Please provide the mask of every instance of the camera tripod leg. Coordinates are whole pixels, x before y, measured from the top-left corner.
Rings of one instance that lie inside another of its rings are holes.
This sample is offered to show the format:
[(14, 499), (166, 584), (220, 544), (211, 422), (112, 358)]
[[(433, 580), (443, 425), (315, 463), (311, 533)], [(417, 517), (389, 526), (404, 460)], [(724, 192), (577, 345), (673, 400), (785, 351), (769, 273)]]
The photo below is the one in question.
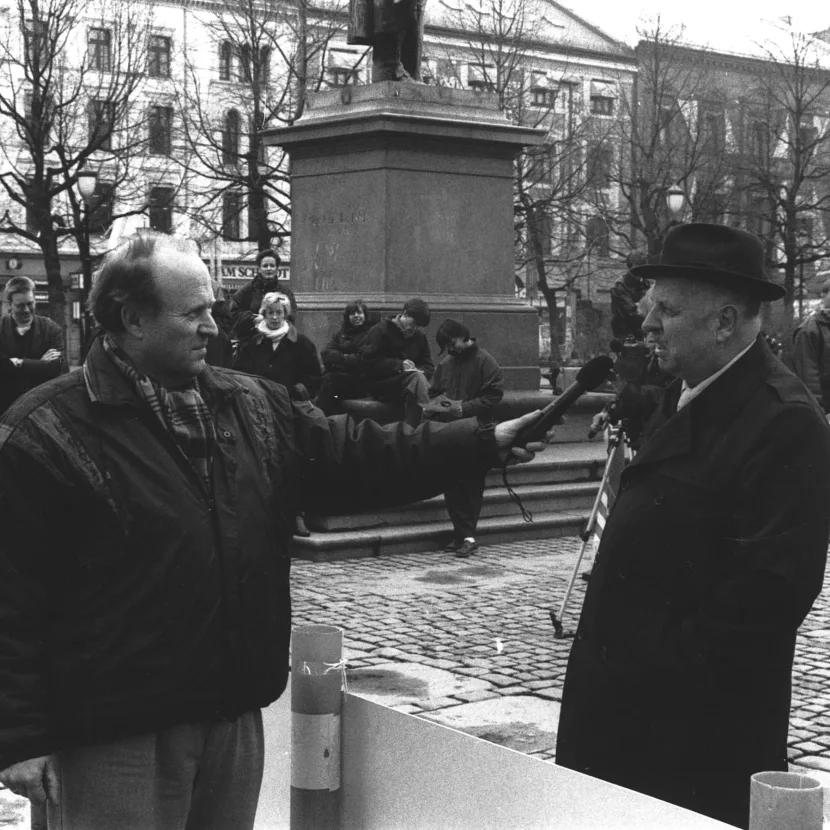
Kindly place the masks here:
[(584, 531), (581, 535), (582, 545), (571, 575), (558, 615), (551, 609), (549, 613), (554, 630), (554, 639), (561, 639), (574, 636), (574, 632), (565, 633), (563, 625), (564, 616), (583, 558), (591, 539), (604, 492), (610, 475), (616, 450), (621, 438), (619, 434), (610, 438), (608, 444), (608, 455), (604, 471), (590, 515)]

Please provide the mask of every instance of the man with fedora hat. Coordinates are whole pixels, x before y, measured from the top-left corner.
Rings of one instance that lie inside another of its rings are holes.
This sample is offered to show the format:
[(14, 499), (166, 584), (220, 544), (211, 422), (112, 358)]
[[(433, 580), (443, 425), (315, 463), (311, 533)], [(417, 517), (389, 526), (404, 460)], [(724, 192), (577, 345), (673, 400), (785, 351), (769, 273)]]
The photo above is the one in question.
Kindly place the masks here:
[(791, 671), (797, 630), (821, 589), (830, 527), (830, 429), (819, 406), (800, 381), (782, 365), (759, 335), (761, 303), (781, 298), (785, 291), (767, 278), (761, 241), (745, 231), (718, 225), (691, 224), (674, 227), (667, 235), (659, 264), (635, 267), (634, 275), (654, 281), (642, 329), (662, 369), (675, 377), (645, 429), (641, 449), (623, 472), (619, 494), (606, 524), (568, 665), (558, 735), (556, 763), (742, 827), (747, 827), (750, 775), (762, 770), (786, 770)]

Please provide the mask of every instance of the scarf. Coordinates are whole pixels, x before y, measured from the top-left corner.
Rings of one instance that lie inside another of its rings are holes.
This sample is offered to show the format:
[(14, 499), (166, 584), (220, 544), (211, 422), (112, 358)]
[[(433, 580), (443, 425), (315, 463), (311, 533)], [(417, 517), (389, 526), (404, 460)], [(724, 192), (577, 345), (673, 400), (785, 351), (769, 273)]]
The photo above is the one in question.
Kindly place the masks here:
[(285, 335), (289, 332), (290, 328), (289, 324), (287, 320), (277, 329), (272, 329), (268, 328), (266, 321), (262, 320), (256, 327), (259, 332), (271, 341), (273, 349), (275, 350)]
[[(201, 395), (195, 378), (189, 385), (181, 389), (169, 390), (138, 373), (127, 354), (118, 347), (108, 334), (102, 340), (105, 351), (120, 373), (135, 391), (140, 399), (148, 406), (171, 436), (204, 484), (208, 492), (211, 492), (211, 465), (212, 451), (216, 441), (216, 429), (210, 411)], [(88, 373), (86, 361), (83, 370)]]

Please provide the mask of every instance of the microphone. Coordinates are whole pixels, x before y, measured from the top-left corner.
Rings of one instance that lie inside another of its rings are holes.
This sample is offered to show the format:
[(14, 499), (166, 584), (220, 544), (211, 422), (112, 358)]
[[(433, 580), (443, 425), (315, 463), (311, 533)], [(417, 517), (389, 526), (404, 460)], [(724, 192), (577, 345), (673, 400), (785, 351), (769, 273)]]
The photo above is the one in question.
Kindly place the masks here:
[(614, 366), (612, 359), (604, 354), (592, 359), (580, 369), (574, 382), (559, 396), (540, 411), (536, 420), (520, 429), (512, 445), (523, 447), (528, 443), (541, 440), (551, 427), (559, 423), (562, 416), (576, 401), (585, 392), (594, 390), (607, 379)]

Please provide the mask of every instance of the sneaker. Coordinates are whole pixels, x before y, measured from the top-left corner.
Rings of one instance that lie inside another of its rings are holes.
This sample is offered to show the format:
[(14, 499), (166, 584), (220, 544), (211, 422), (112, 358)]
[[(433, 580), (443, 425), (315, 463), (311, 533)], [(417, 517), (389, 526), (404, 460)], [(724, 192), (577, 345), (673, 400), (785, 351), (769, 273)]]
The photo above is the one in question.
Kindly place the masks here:
[(457, 558), (467, 558), (479, 548), (478, 543), (474, 540), (464, 540), (454, 553)]
[(462, 546), (462, 542), (456, 539), (454, 539), (443, 547), (443, 552), (455, 552)]

